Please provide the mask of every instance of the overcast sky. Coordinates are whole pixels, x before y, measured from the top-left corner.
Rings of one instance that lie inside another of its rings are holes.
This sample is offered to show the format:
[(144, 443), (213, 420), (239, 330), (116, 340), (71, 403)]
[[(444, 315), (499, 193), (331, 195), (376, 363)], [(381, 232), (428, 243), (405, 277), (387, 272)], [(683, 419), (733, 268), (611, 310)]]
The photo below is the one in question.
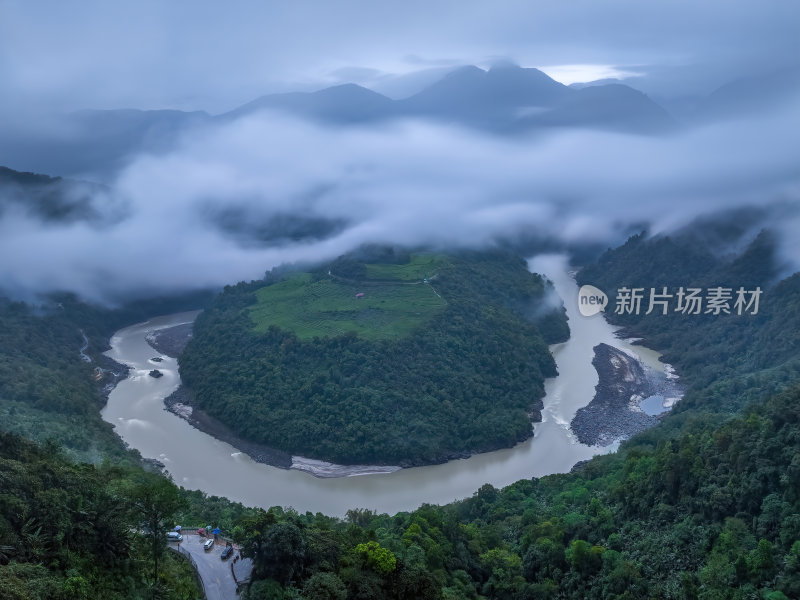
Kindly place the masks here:
[(797, 61), (800, 3), (792, 0), (580, 0), (560, 1), (508, 0), (489, 2), (409, 0), (402, 2), (355, 1), (233, 2), (138, 0), (134, 2), (0, 0), (0, 106), (7, 111), (24, 108), (173, 108), (223, 111), (271, 91), (315, 88), (349, 79), (399, 94), (416, 80), (393, 82), (392, 75), (457, 64), (487, 65), (499, 58), (509, 58), (524, 66), (546, 67), (560, 79), (571, 81), (623, 72), (659, 76), (637, 80), (653, 94), (707, 92), (731, 78)]
[[(118, 215), (100, 227), (89, 222), (47, 223), (17, 203), (0, 213), (0, 292), (23, 298), (65, 289), (102, 301), (260, 278), (267, 269), (286, 262), (328, 260), (366, 242), (437, 246), (484, 245), (523, 233), (564, 242), (620, 243), (628, 232), (645, 224), (654, 232), (669, 232), (704, 214), (755, 205), (769, 208), (770, 224), (780, 236), (782, 261), (790, 271), (800, 268), (800, 173), (799, 102), (789, 101), (728, 120), (699, 122), (663, 136), (640, 136), (571, 127), (528, 136), (504, 137), (418, 119), (343, 128), (263, 113), (187, 130), (160, 150), (134, 149), (108, 182), (123, 211), (103, 193), (93, 200), (98, 211)], [(630, 75), (629, 83), (661, 100), (708, 92), (735, 78), (778, 70), (799, 60), (800, 1), (628, 0), (495, 1), (311, 2), (97, 1), (0, 1), (0, 133), (15, 160), (32, 138), (30, 171), (49, 172), (34, 161), (53, 153), (83, 152), (103, 157), (104, 147), (58, 145), (74, 130), (35, 112), (99, 108), (181, 108), (223, 112), (271, 91), (316, 89), (349, 80), (399, 97), (435, 79), (454, 66), (509, 61), (539, 67), (564, 82)], [(323, 238), (254, 244), (220, 226), (220, 216), (233, 211), (255, 227), (289, 218), (330, 220), (342, 226)]]
[[(481, 247), (523, 234), (570, 244), (590, 242), (617, 246), (633, 228), (647, 225), (658, 234), (679, 228), (698, 216), (748, 206), (775, 206), (769, 219), (781, 239), (782, 268), (800, 268), (798, 195), (800, 188), (797, 169), (800, 141), (788, 124), (798, 120), (796, 107), (785, 112), (708, 126), (667, 137), (634, 136), (598, 131), (568, 130), (536, 138), (506, 138), (423, 122), (402, 122), (367, 128), (340, 129), (291, 119), (281, 114), (260, 113), (222, 126), (190, 133), (169, 154), (140, 155), (120, 175), (113, 185), (125, 205), (124, 219), (100, 226), (82, 221), (60, 225), (44, 223), (34, 214), (10, 207), (0, 218), (0, 257), (14, 258), (0, 262), (0, 291), (29, 300), (37, 293), (67, 289), (98, 302), (260, 278), (264, 271), (287, 262), (329, 260), (367, 242), (442, 248)], [(343, 222), (345, 227), (321, 239), (252, 244), (218, 226), (221, 216), (230, 210), (243, 216), (242, 223), (263, 224), (286, 215)], [(764, 223), (751, 222), (750, 240)], [(108, 200), (101, 196), (95, 205), (101, 210)]]

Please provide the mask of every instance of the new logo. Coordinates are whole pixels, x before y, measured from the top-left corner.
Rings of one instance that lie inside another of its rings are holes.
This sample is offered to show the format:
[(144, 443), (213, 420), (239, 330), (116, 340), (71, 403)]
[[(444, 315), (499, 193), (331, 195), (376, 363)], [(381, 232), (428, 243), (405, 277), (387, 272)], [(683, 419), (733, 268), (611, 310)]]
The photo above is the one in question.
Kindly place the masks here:
[(584, 285), (579, 289), (578, 296), (578, 307), (581, 314), (587, 317), (592, 316), (604, 310), (608, 303), (608, 297), (603, 291), (596, 287), (591, 285)]

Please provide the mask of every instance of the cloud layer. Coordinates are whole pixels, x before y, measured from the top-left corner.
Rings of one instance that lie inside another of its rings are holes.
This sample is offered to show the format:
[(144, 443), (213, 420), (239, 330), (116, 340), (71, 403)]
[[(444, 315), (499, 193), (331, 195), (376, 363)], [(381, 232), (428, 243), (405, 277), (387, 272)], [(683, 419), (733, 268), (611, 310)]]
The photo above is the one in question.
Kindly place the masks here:
[[(65, 288), (98, 301), (254, 279), (281, 262), (330, 259), (364, 242), (479, 246), (525, 234), (569, 243), (618, 243), (629, 228), (649, 224), (654, 231), (671, 231), (700, 214), (742, 206), (781, 206), (773, 225), (781, 232), (786, 263), (800, 264), (798, 204), (800, 145), (795, 134), (800, 111), (792, 106), (781, 111), (771, 107), (756, 117), (688, 128), (666, 137), (638, 137), (569, 128), (507, 139), (420, 121), (391, 122), (364, 128), (325, 127), (266, 113), (219, 125), (190, 128), (173, 148), (166, 141), (156, 153), (116, 157), (127, 166), (109, 181), (114, 199), (95, 197), (95, 222), (45, 223), (11, 202), (0, 216), (0, 288), (22, 297)], [(591, 72), (636, 72), (634, 85), (688, 114), (698, 97), (737, 77), (766, 74), (797, 63), (796, 40), (800, 3), (710, 0), (613, 0), (462, 2), (413, 0), (394, 6), (361, 0), (272, 3), (238, 0), (223, 7), (209, 0), (129, 3), (0, 0), (0, 125), (10, 166), (59, 174), (87, 171), (68, 167), (72, 157), (93, 165), (109, 158), (107, 147), (67, 125), (57, 114), (84, 108), (181, 108), (224, 112), (268, 92), (318, 88), (343, 81), (363, 82), (398, 97), (410, 94), (459, 64), (486, 65), (509, 58), (525, 66), (592, 65)], [(99, 116), (90, 133), (113, 138)], [(59, 172), (39, 165), (62, 164)]]
[[(110, 207), (117, 219), (101, 227), (84, 223), (46, 224), (22, 212), (6, 212), (0, 221), (0, 282), (19, 296), (70, 289), (89, 299), (105, 301), (159, 292), (218, 286), (259, 277), (271, 267), (287, 262), (327, 260), (366, 242), (437, 246), (480, 246), (523, 234), (559, 240), (566, 244), (585, 242), (617, 243), (629, 226), (648, 222), (656, 232), (681, 227), (697, 215), (749, 205), (795, 204), (800, 190), (800, 143), (790, 124), (800, 119), (800, 110), (793, 107), (781, 113), (703, 127), (656, 139), (583, 130), (563, 130), (521, 138), (506, 139), (425, 122), (405, 121), (364, 128), (324, 127), (267, 112), (189, 133), (167, 154), (139, 156), (120, 174), (112, 189), (126, 208), (122, 219), (118, 204)], [(252, 239), (272, 222), (286, 223), (288, 219), (337, 223), (322, 235), (266, 240)], [(784, 230), (786, 259), (800, 265), (791, 224), (797, 213), (790, 211), (777, 225)], [(236, 214), (242, 231), (221, 224), (224, 214)]]
[(4, 85), (0, 110), (32, 107), (68, 110), (83, 108), (182, 108), (223, 112), (267, 92), (320, 87), (344, 79), (353, 82), (354, 68), (362, 69), (363, 81), (375, 82), (377, 74), (394, 75), (419, 69), (421, 64), (486, 64), (499, 57), (510, 57), (525, 66), (596, 64), (662, 73), (647, 92), (662, 91), (666, 81), (674, 94), (709, 91), (735, 77), (775, 69), (797, 59), (796, 36), (800, 14), (798, 2), (739, 0), (733, 6), (727, 0), (575, 0), (568, 2), (509, 0), (489, 2), (445, 0), (436, 2), (409, 1), (387, 5), (366, 0), (288, 2), (233, 1), (223, 6), (209, 0), (162, 2), (154, 0), (127, 3), (92, 0), (81, 2), (3, 0), (0, 4), (0, 79)]

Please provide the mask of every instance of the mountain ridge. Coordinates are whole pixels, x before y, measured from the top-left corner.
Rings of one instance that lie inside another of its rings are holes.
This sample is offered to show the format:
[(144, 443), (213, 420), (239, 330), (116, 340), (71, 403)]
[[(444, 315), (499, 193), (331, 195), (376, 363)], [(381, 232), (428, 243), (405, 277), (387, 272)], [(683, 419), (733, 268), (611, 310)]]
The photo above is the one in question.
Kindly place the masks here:
[[(227, 111), (213, 115), (203, 111), (120, 109), (102, 110), (86, 109), (59, 116), (44, 134), (31, 135), (9, 133), (0, 142), (0, 163), (19, 171), (33, 171), (108, 181), (138, 152), (164, 153), (173, 148), (183, 134), (198, 127), (221, 125), (265, 109), (328, 125), (350, 126), (412, 118), (457, 125), (499, 135), (514, 135), (564, 128), (586, 128), (649, 136), (662, 134), (716, 120), (762, 113), (772, 107), (787, 104), (795, 92), (800, 93), (800, 70), (794, 68), (731, 81), (693, 104), (690, 113), (673, 113), (637, 88), (612, 80), (565, 86), (537, 69), (505, 64), (485, 70), (470, 64), (451, 71), (408, 98), (394, 99), (352, 82), (308, 92), (292, 92), (264, 95)], [(69, 139), (58, 132), (68, 130), (75, 132)], [(763, 82), (754, 91), (752, 83)]]
[[(676, 126), (669, 114), (644, 94), (623, 84), (598, 86), (602, 91), (570, 88), (556, 81), (538, 69), (509, 65), (494, 66), (486, 71), (472, 64), (454, 70), (409, 98), (394, 100), (357, 84), (343, 84), (316, 91), (266, 95), (215, 118), (228, 120), (268, 109), (272, 109), (323, 122), (337, 124), (406, 118), (423, 118), (457, 123), (498, 133), (522, 132), (544, 127), (581, 126), (586, 124), (642, 134), (661, 133)], [(532, 110), (538, 113), (532, 117), (528, 115)]]

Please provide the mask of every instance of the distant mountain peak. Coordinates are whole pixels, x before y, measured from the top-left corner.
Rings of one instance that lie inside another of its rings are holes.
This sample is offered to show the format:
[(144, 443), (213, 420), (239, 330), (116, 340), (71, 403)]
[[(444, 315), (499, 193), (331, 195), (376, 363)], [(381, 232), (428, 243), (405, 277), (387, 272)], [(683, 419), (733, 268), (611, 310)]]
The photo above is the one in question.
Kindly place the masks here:
[(800, 96), (800, 65), (770, 72), (757, 74), (732, 81), (718, 88), (703, 100), (695, 117), (702, 119), (722, 119), (761, 113), (786, 105), (795, 104)]
[(505, 77), (536, 78), (542, 81), (548, 81), (559, 86), (564, 86), (539, 69), (532, 67), (526, 67), (510, 62), (493, 64), (486, 72), (488, 78), (501, 76)]
[(322, 95), (353, 94), (360, 94), (366, 96), (382, 98), (388, 101), (389, 98), (381, 94), (363, 86), (353, 83), (344, 83), (325, 88), (312, 93)]
[(393, 108), (393, 100), (379, 93), (354, 83), (344, 83), (309, 93), (295, 92), (265, 95), (219, 117), (223, 119), (229, 119), (266, 110), (279, 110), (318, 120), (346, 123), (379, 119), (390, 116)]
[(490, 66), (489, 71), (493, 70), (514, 69), (521, 69), (522, 67), (517, 63), (510, 59), (498, 59), (493, 62)]
[(521, 107), (550, 106), (566, 98), (572, 91), (537, 69), (530, 69), (506, 62), (494, 66), (487, 71), (472, 65), (459, 68), (405, 101), (405, 106), (413, 111), (447, 115), (479, 115), (486, 119), (493, 120), (504, 114), (507, 119), (510, 115), (509, 111)]
[(531, 126), (554, 126), (589, 127), (645, 134), (661, 133), (673, 130), (676, 124), (668, 113), (645, 94), (626, 85), (619, 83), (586, 87), (578, 90), (569, 90), (573, 93), (567, 100), (550, 111), (524, 120)]
[(646, 96), (624, 85), (606, 85), (577, 90), (556, 81), (539, 69), (522, 67), (510, 61), (497, 61), (487, 71), (474, 65), (465, 65), (457, 68), (409, 98), (397, 101), (355, 83), (345, 83), (309, 93), (299, 92), (264, 96), (221, 117), (232, 118), (266, 109), (283, 111), (305, 118), (339, 124), (374, 121), (400, 117), (434, 118), (500, 132), (522, 131), (539, 126), (582, 126), (618, 128), (628, 131), (658, 132), (669, 128), (670, 117)]
[(486, 71), (474, 65), (464, 65), (466, 66), (459, 67), (448, 73), (440, 80), (432, 84), (424, 89), (429, 89), (446, 83), (458, 80), (475, 80), (483, 77), (486, 73)]
[(523, 67), (516, 65), (508, 65), (504, 66), (491, 68), (486, 74), (488, 81), (515, 81), (521, 84), (532, 85), (546, 86), (552, 89), (564, 90), (568, 88), (539, 69), (531, 67)]

